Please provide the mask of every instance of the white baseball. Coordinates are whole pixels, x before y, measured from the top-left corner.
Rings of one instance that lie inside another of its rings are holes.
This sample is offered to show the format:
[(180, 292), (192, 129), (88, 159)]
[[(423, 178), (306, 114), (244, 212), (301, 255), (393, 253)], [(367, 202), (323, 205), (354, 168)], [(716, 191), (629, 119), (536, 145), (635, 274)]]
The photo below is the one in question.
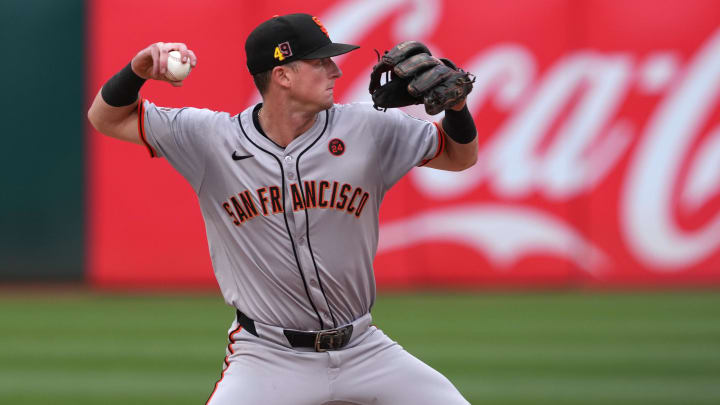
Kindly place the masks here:
[(191, 70), (191, 66), (189, 60), (183, 64), (181, 61), (181, 53), (178, 51), (171, 51), (168, 53), (167, 68), (165, 75), (169, 80), (174, 81), (181, 81), (185, 79), (189, 74)]

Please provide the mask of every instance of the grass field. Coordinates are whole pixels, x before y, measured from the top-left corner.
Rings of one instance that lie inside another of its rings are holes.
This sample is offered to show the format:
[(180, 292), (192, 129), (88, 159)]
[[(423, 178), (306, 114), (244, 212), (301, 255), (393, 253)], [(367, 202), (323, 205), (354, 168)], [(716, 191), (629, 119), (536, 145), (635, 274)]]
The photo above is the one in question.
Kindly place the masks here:
[[(472, 404), (720, 404), (720, 293), (707, 291), (678, 293), (510, 293), (381, 295), (373, 311), (375, 323), (408, 350), (448, 376)], [(15, 293), (4, 290), (0, 298), (0, 404), (203, 404), (219, 375), (232, 311), (215, 295), (139, 295), (31, 292)]]

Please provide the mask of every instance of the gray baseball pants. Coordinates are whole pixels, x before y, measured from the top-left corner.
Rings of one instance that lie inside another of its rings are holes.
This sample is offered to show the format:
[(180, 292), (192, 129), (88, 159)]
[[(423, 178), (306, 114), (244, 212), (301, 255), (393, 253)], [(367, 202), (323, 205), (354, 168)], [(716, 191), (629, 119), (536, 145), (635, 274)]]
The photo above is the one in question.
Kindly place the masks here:
[(211, 405), (237, 405), (252, 404), (275, 405), (314, 405), (347, 403), (365, 405), (465, 405), (469, 404), (447, 378), (406, 351), (377, 328), (370, 325), (370, 315), (366, 315), (353, 323), (354, 331), (352, 338), (347, 346), (339, 350), (316, 353), (312, 348), (305, 349), (291, 348), (282, 337), (282, 329), (256, 323), (259, 338), (234, 323), (231, 329), (229, 345), (222, 375), (207, 403)]

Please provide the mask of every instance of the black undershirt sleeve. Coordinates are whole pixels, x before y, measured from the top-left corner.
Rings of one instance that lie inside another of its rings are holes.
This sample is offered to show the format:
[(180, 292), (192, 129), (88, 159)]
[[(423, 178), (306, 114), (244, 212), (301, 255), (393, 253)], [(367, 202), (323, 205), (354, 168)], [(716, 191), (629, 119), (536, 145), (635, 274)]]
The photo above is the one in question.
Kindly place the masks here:
[(461, 144), (466, 144), (471, 142), (476, 138), (477, 132), (473, 119), (466, 105), (462, 110), (458, 111), (449, 109), (445, 111), (445, 115), (442, 121), (442, 126), (448, 136), (454, 141)]
[(138, 93), (146, 80), (140, 77), (132, 71), (131, 62), (117, 73), (105, 83), (101, 90), (101, 95), (104, 101), (111, 106), (116, 107), (121, 107), (133, 104), (138, 98)]

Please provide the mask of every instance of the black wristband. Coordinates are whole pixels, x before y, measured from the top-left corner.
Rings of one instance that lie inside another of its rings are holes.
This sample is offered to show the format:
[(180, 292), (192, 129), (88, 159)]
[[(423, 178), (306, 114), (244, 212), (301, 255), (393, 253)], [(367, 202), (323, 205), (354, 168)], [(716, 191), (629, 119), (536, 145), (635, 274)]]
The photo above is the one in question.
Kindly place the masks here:
[(138, 93), (146, 80), (140, 77), (132, 71), (130, 63), (117, 73), (105, 83), (101, 90), (101, 96), (106, 103), (114, 107), (119, 107), (131, 105), (138, 99)]
[(466, 144), (471, 142), (476, 138), (477, 132), (473, 119), (466, 105), (462, 110), (456, 111), (451, 109), (445, 110), (445, 115), (442, 121), (442, 126), (448, 136), (454, 141), (461, 144)]

